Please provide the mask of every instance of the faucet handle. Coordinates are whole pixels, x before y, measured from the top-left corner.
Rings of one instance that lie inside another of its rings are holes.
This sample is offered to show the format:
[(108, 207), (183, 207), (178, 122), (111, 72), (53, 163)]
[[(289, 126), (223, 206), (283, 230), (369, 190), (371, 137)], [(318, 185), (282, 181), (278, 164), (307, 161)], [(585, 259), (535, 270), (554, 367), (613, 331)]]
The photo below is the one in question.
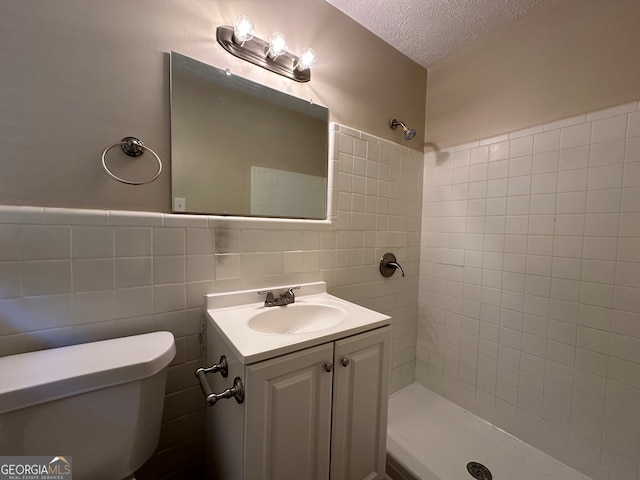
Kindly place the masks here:
[(405, 275), (404, 271), (402, 267), (399, 263), (395, 262), (388, 262), (387, 265), (389, 267), (395, 268), (395, 269), (399, 268), (401, 271), (402, 278), (403, 277), (405, 277)]
[(262, 295), (266, 294), (265, 303), (264, 301), (265, 306), (272, 306), (275, 304), (275, 300), (273, 292), (268, 290), (257, 291), (258, 294)]
[(279, 299), (281, 304), (284, 305), (295, 303), (295, 295), (293, 291), (294, 290), (302, 288), (300, 286), (296, 286), (294, 287), (290, 287), (284, 292), (280, 294), (280, 298)]
[(300, 286), (295, 286), (287, 289), (286, 294), (288, 296), (293, 300), (295, 300), (295, 295), (293, 291), (301, 288)]
[(403, 278), (405, 275), (404, 271), (401, 266), (397, 261), (395, 255), (387, 251), (380, 260), (379, 269), (381, 274), (385, 277), (389, 277), (394, 274), (396, 269), (400, 269)]

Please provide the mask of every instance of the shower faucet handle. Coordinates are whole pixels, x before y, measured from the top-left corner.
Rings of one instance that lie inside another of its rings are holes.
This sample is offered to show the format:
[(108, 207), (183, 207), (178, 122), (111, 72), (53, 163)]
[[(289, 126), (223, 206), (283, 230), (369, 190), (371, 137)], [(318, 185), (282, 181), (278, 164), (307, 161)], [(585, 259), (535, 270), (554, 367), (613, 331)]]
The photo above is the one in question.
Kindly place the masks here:
[(403, 278), (405, 277), (405, 273), (401, 265), (397, 261), (395, 255), (387, 251), (380, 260), (379, 267), (380, 273), (385, 277), (390, 277), (395, 273), (396, 269), (400, 269)]
[(405, 274), (403, 269), (401, 265), (396, 262), (388, 262), (387, 265), (389, 267), (395, 268), (395, 269), (399, 268), (401, 271), (402, 278), (403, 277), (405, 277)]

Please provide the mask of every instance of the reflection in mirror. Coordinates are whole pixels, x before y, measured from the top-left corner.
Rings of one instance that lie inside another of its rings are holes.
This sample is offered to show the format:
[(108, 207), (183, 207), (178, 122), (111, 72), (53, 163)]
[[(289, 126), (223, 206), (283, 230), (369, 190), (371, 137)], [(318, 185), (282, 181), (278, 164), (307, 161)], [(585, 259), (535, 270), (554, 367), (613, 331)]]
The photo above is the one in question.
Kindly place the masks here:
[(328, 156), (328, 112), (326, 108), (238, 77), (182, 55), (171, 52), (171, 117), (172, 191), (174, 211), (223, 215), (319, 219), (326, 219)]

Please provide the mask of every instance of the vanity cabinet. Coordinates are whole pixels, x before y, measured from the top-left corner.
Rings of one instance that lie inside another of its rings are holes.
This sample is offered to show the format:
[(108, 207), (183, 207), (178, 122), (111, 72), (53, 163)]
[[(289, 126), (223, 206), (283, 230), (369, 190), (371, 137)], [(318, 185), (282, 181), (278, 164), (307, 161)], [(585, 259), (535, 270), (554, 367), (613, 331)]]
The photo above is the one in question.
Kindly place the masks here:
[(386, 449), (387, 391), (391, 337), (391, 326), (387, 326), (244, 366), (229, 352), (224, 352), (224, 343), (214, 331), (209, 333), (218, 339), (210, 340), (208, 355), (212, 361), (224, 353), (229, 361), (229, 375), (225, 380), (217, 373), (215, 386), (227, 388), (236, 374), (242, 378), (245, 386), (245, 399), (242, 405), (228, 399), (207, 409), (208, 478), (230, 480), (373, 480), (386, 478), (384, 473)]

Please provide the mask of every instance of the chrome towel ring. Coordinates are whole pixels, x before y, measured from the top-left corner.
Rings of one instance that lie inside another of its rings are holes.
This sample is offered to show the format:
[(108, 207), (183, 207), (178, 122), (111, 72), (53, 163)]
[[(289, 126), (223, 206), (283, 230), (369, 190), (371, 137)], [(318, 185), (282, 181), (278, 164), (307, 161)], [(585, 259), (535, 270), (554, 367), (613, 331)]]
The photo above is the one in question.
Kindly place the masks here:
[[(162, 171), (163, 167), (160, 157), (150, 148), (137, 138), (133, 137), (125, 137), (122, 141), (113, 143), (107, 146), (103, 152), (101, 157), (103, 169), (112, 178), (122, 183), (132, 185), (140, 185), (152, 182), (159, 177)], [(111, 172), (107, 166), (105, 156), (109, 150), (119, 145), (125, 154), (133, 157), (137, 157), (143, 154), (145, 150), (149, 151), (155, 158), (158, 164), (158, 170), (152, 177), (146, 180), (136, 182), (123, 179)]]

